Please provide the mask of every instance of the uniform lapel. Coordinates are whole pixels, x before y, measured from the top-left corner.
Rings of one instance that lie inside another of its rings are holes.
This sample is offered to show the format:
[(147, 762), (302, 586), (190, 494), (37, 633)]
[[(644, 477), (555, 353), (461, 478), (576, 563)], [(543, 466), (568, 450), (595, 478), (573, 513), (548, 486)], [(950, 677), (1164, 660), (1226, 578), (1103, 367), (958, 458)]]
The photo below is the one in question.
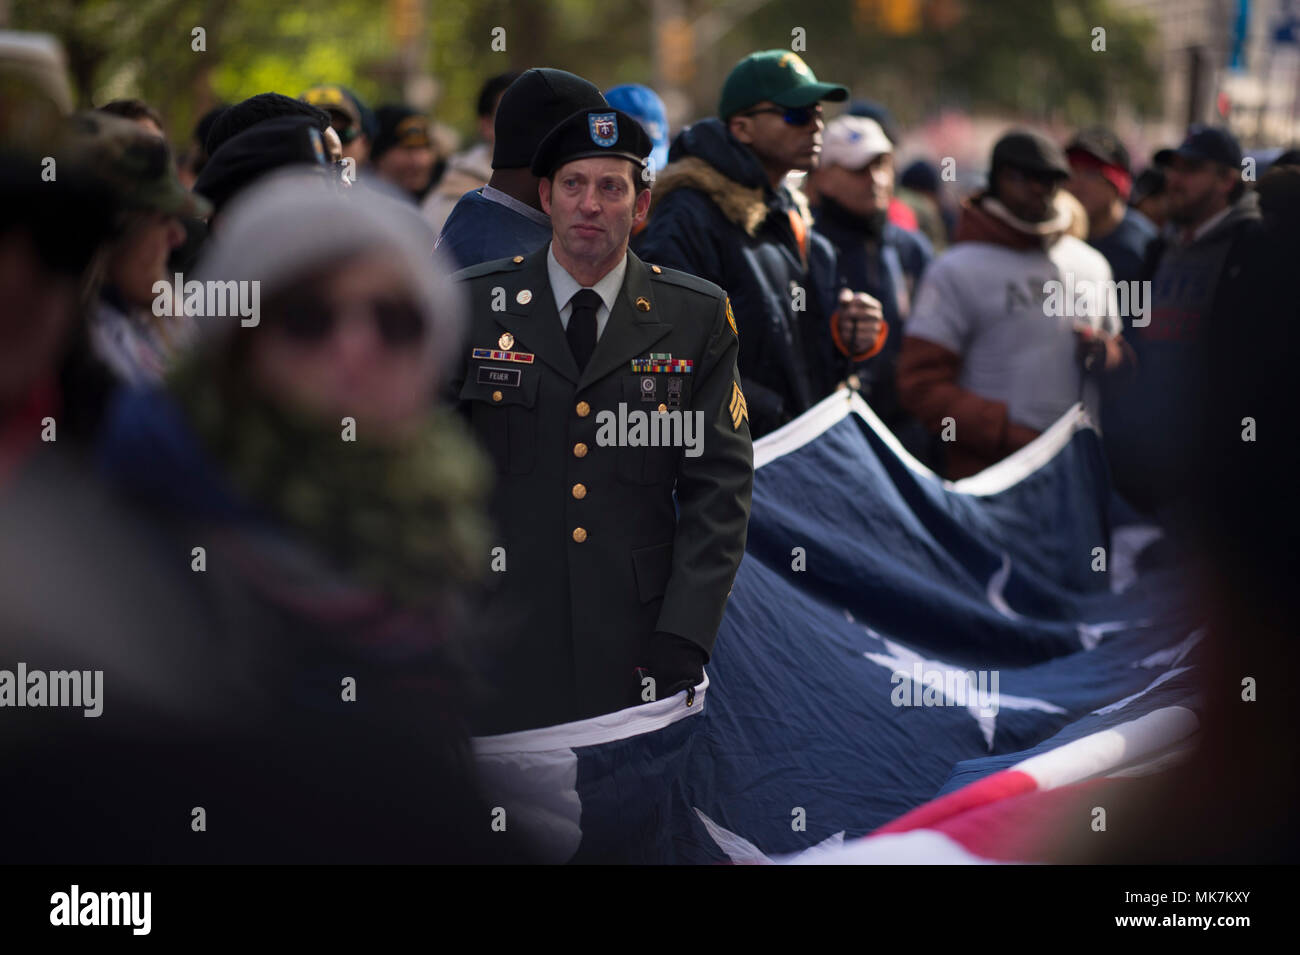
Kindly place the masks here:
[[(511, 275), (509, 284), (503, 283), (509, 296), (506, 311), (493, 313), (497, 324), (514, 335), (516, 341), (515, 350), (531, 350), (540, 361), (544, 362), (571, 382), (579, 382), (579, 373), (559, 318), (547, 271), (548, 243), (527, 257), (518, 270)], [(529, 290), (531, 297), (527, 303), (519, 304), (517, 296), (521, 290)]]
[[(616, 300), (605, 329), (590, 360), (579, 381), (579, 387), (584, 387), (604, 377), (624, 363), (640, 355), (671, 331), (673, 325), (660, 320), (665, 317), (658, 314), (649, 276), (649, 268), (634, 254), (629, 251), (627, 268), (622, 289)], [(642, 301), (642, 308), (637, 307), (637, 301)], [(555, 324), (559, 327), (558, 317)]]

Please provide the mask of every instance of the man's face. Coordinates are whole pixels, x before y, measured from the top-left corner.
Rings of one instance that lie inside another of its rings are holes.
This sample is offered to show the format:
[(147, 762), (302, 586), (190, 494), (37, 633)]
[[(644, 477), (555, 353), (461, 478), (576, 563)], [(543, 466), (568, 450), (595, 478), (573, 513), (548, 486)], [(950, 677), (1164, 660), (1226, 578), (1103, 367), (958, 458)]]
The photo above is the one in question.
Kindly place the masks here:
[(1166, 189), (1168, 218), (1177, 225), (1185, 227), (1199, 224), (1228, 206), (1228, 197), (1237, 178), (1237, 171), (1206, 160), (1196, 160), (1175, 156), (1166, 171)]
[(1102, 174), (1100, 170), (1081, 163), (1071, 162), (1071, 178), (1065, 182), (1066, 189), (1075, 196), (1088, 214), (1090, 221), (1097, 221), (1102, 217), (1118, 195), (1114, 187)]
[(342, 158), (352, 158), (359, 167), (369, 158), (370, 144), (368, 137), (363, 134), (359, 133), (350, 141), (342, 144)]
[(337, 135), (340, 141), (342, 158), (353, 158), (358, 166), (364, 163), (369, 154), (369, 140), (361, 131), (360, 125), (342, 110), (329, 109), (330, 127)]
[[(768, 170), (811, 170), (815, 168), (821, 155), (823, 124), (821, 104), (814, 104), (804, 110), (788, 110), (769, 101), (763, 101), (730, 118), (729, 127), (738, 140), (750, 146)], [(796, 120), (803, 119), (801, 123), (786, 122), (787, 115)]]
[(384, 153), (374, 164), (375, 170), (380, 176), (408, 192), (415, 194), (421, 193), (429, 183), (435, 159), (433, 150), (427, 146), (397, 146)]
[(814, 174), (817, 178), (817, 190), (819, 194), (827, 196), (858, 216), (867, 217), (886, 211), (893, 196), (894, 184), (894, 167), (892, 154), (885, 153), (876, 157), (860, 169), (852, 170), (837, 165), (820, 167)]
[(128, 303), (140, 307), (151, 307), (156, 297), (153, 287), (156, 282), (166, 278), (166, 264), (170, 252), (185, 240), (185, 231), (177, 217), (160, 213), (147, 213), (139, 216), (117, 242), (108, 264), (109, 279)]
[(996, 182), (996, 195), (1013, 215), (1027, 222), (1036, 223), (1045, 222), (1054, 215), (1054, 200), (1062, 181), (1057, 174), (1023, 170), (1009, 165), (999, 170)]
[(591, 267), (614, 262), (624, 254), (632, 228), (646, 217), (650, 201), (650, 190), (635, 192), (635, 178), (640, 172), (629, 160), (612, 157), (590, 157), (569, 162), (559, 168), (552, 179), (539, 180), (539, 195), (543, 210), (551, 217), (555, 242), (571, 261)]

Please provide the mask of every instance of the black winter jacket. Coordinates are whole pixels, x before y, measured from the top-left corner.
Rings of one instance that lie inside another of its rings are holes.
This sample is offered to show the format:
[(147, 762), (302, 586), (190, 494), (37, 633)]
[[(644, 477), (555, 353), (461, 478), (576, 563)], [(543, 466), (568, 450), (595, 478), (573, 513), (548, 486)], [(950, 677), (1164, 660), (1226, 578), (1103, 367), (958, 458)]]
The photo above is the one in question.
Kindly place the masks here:
[[(850, 370), (849, 360), (833, 346), (829, 326), (838, 293), (835, 251), (829, 242), (813, 230), (806, 203), (784, 187), (773, 190), (757, 157), (716, 119), (707, 119), (683, 129), (671, 147), (668, 166), (657, 176), (648, 227), (632, 242), (636, 253), (646, 262), (682, 270), (721, 286), (729, 293), (739, 336), (738, 366), (748, 404), (752, 434), (758, 437), (797, 416), (831, 392)], [(806, 239), (806, 265), (789, 214), (792, 209), (803, 222)]]

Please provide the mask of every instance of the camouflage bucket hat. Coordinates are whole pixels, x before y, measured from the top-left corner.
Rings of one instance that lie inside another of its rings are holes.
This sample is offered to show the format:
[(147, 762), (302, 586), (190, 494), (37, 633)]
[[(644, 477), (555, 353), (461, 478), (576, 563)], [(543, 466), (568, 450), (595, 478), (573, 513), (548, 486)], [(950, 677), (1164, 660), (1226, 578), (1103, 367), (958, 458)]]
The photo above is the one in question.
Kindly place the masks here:
[(74, 151), (112, 190), (117, 201), (126, 208), (185, 217), (201, 217), (211, 213), (211, 206), (206, 200), (186, 189), (179, 181), (169, 149), (165, 141), (145, 131), (129, 120), (101, 113), (80, 113), (73, 117)]

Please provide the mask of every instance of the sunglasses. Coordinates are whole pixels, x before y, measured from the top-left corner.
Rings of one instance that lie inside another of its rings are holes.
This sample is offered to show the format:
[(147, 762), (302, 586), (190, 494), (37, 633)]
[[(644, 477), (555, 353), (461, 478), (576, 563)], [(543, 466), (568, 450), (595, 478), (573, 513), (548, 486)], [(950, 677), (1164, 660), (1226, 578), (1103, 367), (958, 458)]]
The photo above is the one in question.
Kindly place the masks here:
[(416, 344), (424, 338), (426, 327), (422, 313), (410, 301), (378, 298), (345, 310), (318, 298), (308, 297), (287, 302), (275, 311), (271, 323), (280, 329), (285, 336), (300, 344), (309, 345), (321, 344), (333, 335), (344, 314), (349, 311), (367, 311), (385, 345), (390, 348), (408, 347)]
[(359, 127), (352, 124), (348, 118), (334, 115), (330, 118), (332, 119), (331, 126), (338, 135), (342, 144), (347, 144), (353, 141), (360, 135), (361, 131)]
[(807, 125), (817, 118), (822, 117), (822, 110), (820, 105), (790, 108), (764, 107), (750, 110), (740, 114), (747, 117), (765, 113), (772, 113), (781, 115), (786, 124), (797, 127)]

